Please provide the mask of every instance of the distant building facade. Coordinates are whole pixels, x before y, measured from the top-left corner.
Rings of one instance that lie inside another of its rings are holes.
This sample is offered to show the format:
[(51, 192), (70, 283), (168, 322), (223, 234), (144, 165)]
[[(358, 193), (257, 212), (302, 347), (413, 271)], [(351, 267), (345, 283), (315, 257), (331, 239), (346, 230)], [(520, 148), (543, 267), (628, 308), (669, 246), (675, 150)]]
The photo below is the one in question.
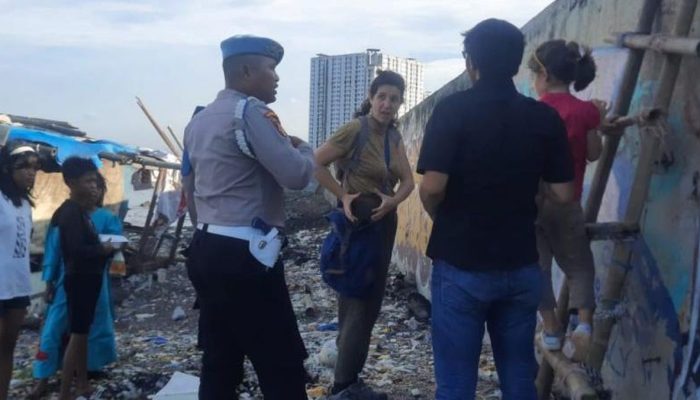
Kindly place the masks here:
[(390, 70), (401, 74), (406, 82), (405, 101), (399, 111), (400, 116), (419, 103), (424, 99), (423, 65), (414, 59), (396, 57), (383, 54), (377, 49), (367, 49), (366, 52), (332, 56), (320, 54), (311, 59), (310, 84), (309, 133), (310, 145), (318, 147), (339, 127), (348, 122), (368, 94), (370, 84), (378, 70)]

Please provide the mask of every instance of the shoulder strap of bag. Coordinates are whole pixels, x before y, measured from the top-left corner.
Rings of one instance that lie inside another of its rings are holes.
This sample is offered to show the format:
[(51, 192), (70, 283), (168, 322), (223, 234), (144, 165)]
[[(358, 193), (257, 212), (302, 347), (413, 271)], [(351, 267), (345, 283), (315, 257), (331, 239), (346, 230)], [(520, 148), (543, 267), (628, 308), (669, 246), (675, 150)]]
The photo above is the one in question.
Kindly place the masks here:
[(394, 127), (390, 127), (385, 134), (384, 143), (384, 153), (385, 163), (387, 167), (387, 169), (389, 169), (391, 162), (391, 153), (390, 144), (391, 146), (390, 136), (393, 134), (398, 133)]
[(360, 156), (363, 149), (367, 143), (369, 139), (369, 129), (368, 120), (367, 116), (363, 116), (359, 118), (361, 123), (361, 127), (360, 131), (357, 136), (353, 145), (353, 152), (349, 163), (346, 168), (347, 172), (356, 169), (360, 162)]
[(390, 136), (398, 133), (395, 127), (391, 126), (386, 132), (384, 136), (384, 158), (387, 170), (387, 173), (384, 178), (382, 191), (386, 194), (390, 193), (391, 185), (390, 177), (391, 153), (391, 140)]
[(352, 153), (350, 160), (342, 167), (342, 186), (347, 187), (348, 174), (356, 169), (360, 162), (360, 156), (362, 151), (369, 139), (369, 125), (367, 115), (359, 117), (362, 126), (354, 141)]

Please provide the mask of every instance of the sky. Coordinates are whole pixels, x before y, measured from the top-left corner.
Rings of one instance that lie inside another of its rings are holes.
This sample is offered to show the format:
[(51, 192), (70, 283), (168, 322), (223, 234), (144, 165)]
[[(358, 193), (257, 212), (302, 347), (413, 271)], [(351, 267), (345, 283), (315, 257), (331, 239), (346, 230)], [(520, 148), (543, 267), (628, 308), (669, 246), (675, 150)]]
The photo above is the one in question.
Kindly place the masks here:
[(68, 121), (94, 137), (165, 150), (160, 138), (136, 105), (135, 96), (139, 96), (162, 126), (170, 126), (180, 136), (196, 106), (209, 104), (223, 86), (219, 42), (234, 34), (252, 34), (274, 38), (285, 47), (285, 56), (278, 68), (280, 78), (277, 101), (271, 105), (289, 133), (305, 139), (308, 135), (310, 59), (318, 53), (341, 54), (362, 52), (368, 48), (380, 48), (384, 54), (415, 58), (424, 63), (425, 90), (435, 91), (462, 72), (465, 66), (461, 56), (461, 34), (483, 19), (494, 17), (504, 19), (520, 27), (545, 8), (552, 0), (403, 0), (399, 1), (335, 0), (115, 0), (111, 1), (53, 0), (0, 0), (0, 113), (4, 113)]

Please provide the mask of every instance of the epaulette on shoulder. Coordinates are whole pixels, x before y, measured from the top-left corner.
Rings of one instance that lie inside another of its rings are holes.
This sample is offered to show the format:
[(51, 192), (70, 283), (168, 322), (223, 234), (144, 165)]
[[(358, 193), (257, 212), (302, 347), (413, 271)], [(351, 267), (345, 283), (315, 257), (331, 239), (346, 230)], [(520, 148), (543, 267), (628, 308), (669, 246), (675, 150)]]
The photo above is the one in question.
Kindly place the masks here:
[(253, 97), (246, 98), (241, 98), (238, 102), (236, 106), (233, 126), (235, 141), (238, 148), (244, 155), (252, 159), (256, 159), (255, 153), (245, 133), (245, 125), (244, 121), (246, 109), (251, 106), (256, 106), (255, 100), (260, 101)]
[(261, 106), (265, 108), (268, 108), (266, 104), (264, 102), (253, 96), (250, 96), (246, 98), (250, 106)]

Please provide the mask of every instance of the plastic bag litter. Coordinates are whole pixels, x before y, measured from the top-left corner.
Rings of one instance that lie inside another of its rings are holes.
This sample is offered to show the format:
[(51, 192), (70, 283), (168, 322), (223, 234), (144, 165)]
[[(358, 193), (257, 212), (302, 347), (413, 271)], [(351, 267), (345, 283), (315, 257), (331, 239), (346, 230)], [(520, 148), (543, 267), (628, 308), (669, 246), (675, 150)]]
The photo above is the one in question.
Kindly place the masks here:
[(158, 393), (153, 396), (153, 400), (198, 400), (198, 391), (200, 380), (198, 377), (179, 372), (175, 372), (169, 381)]

